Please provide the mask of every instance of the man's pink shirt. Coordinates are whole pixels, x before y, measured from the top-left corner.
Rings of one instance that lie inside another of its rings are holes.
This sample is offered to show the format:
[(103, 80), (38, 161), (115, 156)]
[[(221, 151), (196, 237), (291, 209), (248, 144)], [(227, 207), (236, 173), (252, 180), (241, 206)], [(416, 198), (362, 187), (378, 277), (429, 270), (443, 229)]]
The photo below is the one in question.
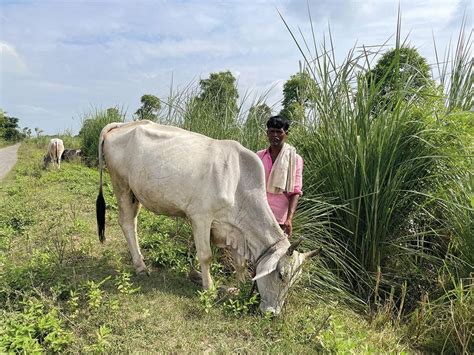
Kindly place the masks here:
[[(294, 194), (302, 195), (302, 182), (303, 160), (300, 155), (296, 154), (296, 171), (294, 191), (291, 193), (275, 194), (267, 192), (267, 199), (270, 206), (279, 224), (283, 224), (286, 220), (288, 212), (289, 202), (289, 197)], [(267, 185), (269, 177), (273, 164), (269, 150), (265, 149), (257, 152), (257, 154), (261, 160), (263, 164), (265, 172), (265, 180)]]

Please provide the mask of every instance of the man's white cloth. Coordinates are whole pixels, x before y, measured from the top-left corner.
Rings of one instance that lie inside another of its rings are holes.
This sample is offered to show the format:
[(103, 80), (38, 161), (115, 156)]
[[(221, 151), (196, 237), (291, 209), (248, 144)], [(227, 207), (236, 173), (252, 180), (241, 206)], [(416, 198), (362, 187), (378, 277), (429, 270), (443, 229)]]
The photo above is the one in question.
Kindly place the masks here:
[(267, 188), (267, 192), (275, 194), (281, 194), (285, 192), (293, 192), (295, 183), (296, 163), (296, 149), (292, 146), (286, 143), (285, 142), (273, 165), (268, 179)]

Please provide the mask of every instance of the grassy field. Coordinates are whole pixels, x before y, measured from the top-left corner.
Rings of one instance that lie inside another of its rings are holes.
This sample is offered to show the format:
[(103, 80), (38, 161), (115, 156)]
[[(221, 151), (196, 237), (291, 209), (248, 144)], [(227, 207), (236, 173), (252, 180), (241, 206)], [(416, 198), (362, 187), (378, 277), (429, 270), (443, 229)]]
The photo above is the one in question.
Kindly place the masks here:
[[(411, 351), (407, 341), (381, 316), (370, 323), (343, 304), (321, 294), (317, 298), (305, 287), (312, 277), (309, 271), (290, 295), (284, 315), (273, 319), (257, 314), (254, 306), (240, 298), (233, 303), (215, 300), (188, 279), (185, 266), (169, 248), (174, 238), (167, 238), (161, 245), (151, 243), (166, 235), (171, 237), (178, 226), (186, 231), (182, 222), (155, 216), (143, 209), (140, 215), (139, 230), (142, 242), (146, 240), (144, 253), (148, 265), (154, 265), (150, 276), (135, 276), (124, 238), (118, 225), (115, 200), (106, 181), (106, 197), (109, 207), (107, 222), (107, 241), (103, 246), (98, 241), (95, 218), (95, 199), (98, 187), (98, 172), (79, 163), (63, 163), (60, 171), (43, 171), (40, 165), (45, 142), (33, 140), (22, 144), (19, 153), (19, 163), (0, 188), (0, 352), (23, 351), (116, 353), (123, 352), (266, 352), (305, 353), (317, 351), (338, 352), (400, 352)], [(222, 271), (222, 263), (216, 260), (214, 273), (219, 283), (235, 283), (232, 276)]]

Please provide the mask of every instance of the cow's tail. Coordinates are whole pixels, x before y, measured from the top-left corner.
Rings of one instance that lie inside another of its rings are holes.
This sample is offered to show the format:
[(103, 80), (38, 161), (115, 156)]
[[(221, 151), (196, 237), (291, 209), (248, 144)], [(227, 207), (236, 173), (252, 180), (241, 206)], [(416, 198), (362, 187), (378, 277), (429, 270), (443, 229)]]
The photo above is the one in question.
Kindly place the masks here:
[(57, 141), (54, 141), (52, 149), (53, 159), (53, 165), (56, 164), (57, 164), (58, 146), (58, 145)]
[(98, 230), (99, 240), (102, 244), (105, 240), (105, 221), (106, 205), (105, 200), (103, 196), (103, 165), (104, 161), (103, 156), (103, 150), (104, 134), (101, 133), (99, 140), (98, 150), (99, 168), (100, 180), (99, 189), (99, 193), (96, 202), (96, 213)]

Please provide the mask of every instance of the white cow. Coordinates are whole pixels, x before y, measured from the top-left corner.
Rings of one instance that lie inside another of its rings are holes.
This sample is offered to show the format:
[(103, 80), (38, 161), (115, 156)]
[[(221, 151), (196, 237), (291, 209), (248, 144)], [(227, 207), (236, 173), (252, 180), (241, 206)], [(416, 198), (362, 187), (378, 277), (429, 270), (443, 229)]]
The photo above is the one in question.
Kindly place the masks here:
[(208, 288), (212, 286), (210, 271), (211, 257), (211, 241), (219, 247), (230, 247), (236, 256), (252, 260), (256, 263), (256, 281), (262, 301), (260, 308), (277, 314), (281, 311), (288, 289), (300, 273), (300, 267), (306, 257), (313, 256), (317, 252), (297, 253), (279, 226), (266, 200), (264, 169), (257, 155), (234, 141), (227, 140), (219, 141), (175, 127), (156, 124), (144, 120), (127, 123), (113, 123), (106, 126), (101, 133), (99, 143), (100, 187), (96, 204), (99, 237), (101, 241), (105, 241), (105, 203), (102, 193), (104, 159), (108, 168), (119, 208), (119, 223), (127, 240), (129, 249), (137, 272), (147, 272), (137, 239), (137, 216), (141, 205), (158, 214), (187, 217), (191, 221), (196, 249), (201, 266), (203, 287)]
[(43, 160), (44, 164), (44, 168), (48, 168), (47, 167), (51, 161), (53, 163), (53, 167), (57, 166), (59, 170), (60, 167), (61, 159), (61, 158), (64, 151), (64, 145), (62, 140), (58, 138), (54, 138), (52, 139), (51, 139), (48, 145), (48, 151)]

